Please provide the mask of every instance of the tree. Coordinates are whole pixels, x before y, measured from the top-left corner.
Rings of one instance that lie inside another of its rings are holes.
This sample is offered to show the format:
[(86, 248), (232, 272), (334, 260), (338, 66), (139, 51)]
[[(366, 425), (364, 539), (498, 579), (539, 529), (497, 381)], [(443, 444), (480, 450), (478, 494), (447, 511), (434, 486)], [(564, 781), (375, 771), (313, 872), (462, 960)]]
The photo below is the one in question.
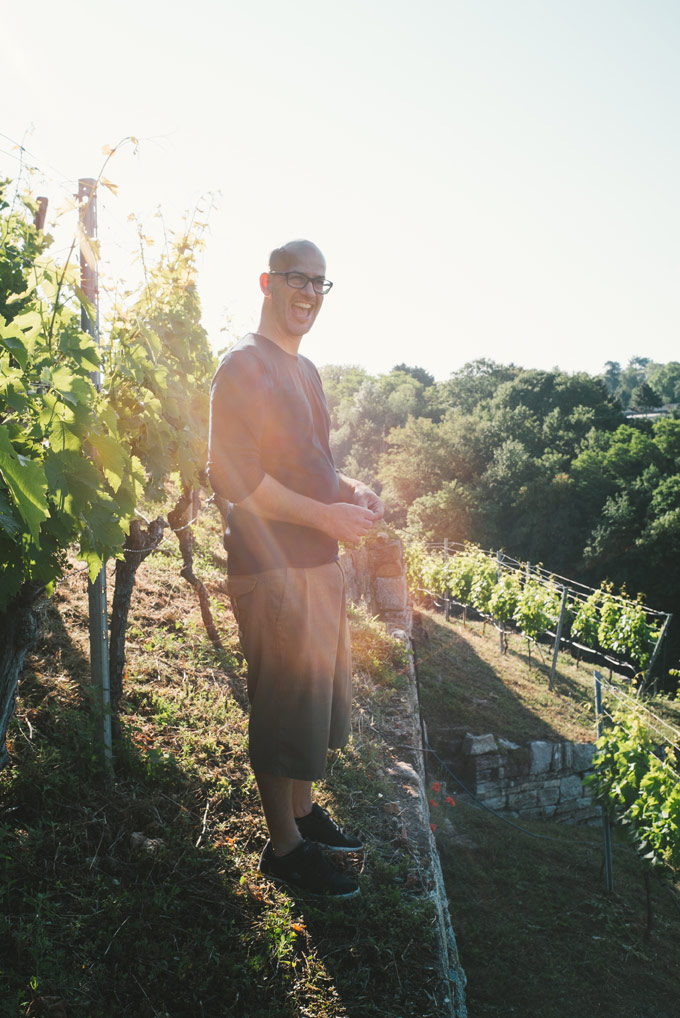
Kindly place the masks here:
[(500, 365), (493, 361), (483, 358), (465, 364), (464, 367), (453, 373), (448, 381), (442, 383), (439, 387), (443, 407), (458, 410), (463, 413), (471, 414), (482, 404), (491, 399), (500, 385), (512, 379), (522, 370), (513, 365)]
[(331, 427), (337, 429), (339, 425), (337, 418), (337, 410), (344, 401), (351, 401), (353, 397), (367, 376), (366, 370), (357, 365), (327, 365), (319, 369), (323, 384), (330, 415), (331, 415)]
[(405, 529), (410, 536), (423, 541), (441, 541), (443, 537), (455, 542), (462, 543), (475, 540), (476, 534), (476, 511), (474, 498), (458, 480), (446, 481), (437, 491), (426, 494), (416, 499), (408, 509)]
[(359, 476), (377, 484), (378, 464), (380, 457), (387, 447), (387, 436), (393, 428), (403, 426), (410, 417), (421, 417), (428, 413), (429, 407), (424, 384), (411, 375), (396, 369), (388, 374), (375, 378), (367, 377), (354, 393), (351, 399), (345, 398), (336, 409), (337, 427), (331, 435), (331, 443), (334, 455), (341, 469), (352, 476)]
[(391, 373), (398, 372), (411, 377), (422, 384), (425, 389), (435, 384), (434, 376), (421, 367), (416, 366), (412, 367), (402, 363), (393, 367)]
[(661, 397), (658, 393), (647, 381), (644, 381), (634, 389), (631, 396), (630, 405), (632, 409), (643, 413), (652, 411), (662, 405), (662, 401)]
[(618, 391), (620, 382), (621, 370), (621, 366), (619, 362), (609, 360), (605, 362), (605, 370), (602, 377), (610, 394), (615, 395)]
[(676, 404), (680, 403), (680, 361), (671, 361), (665, 364), (655, 364), (647, 368), (647, 379), (656, 392), (660, 395), (663, 403)]

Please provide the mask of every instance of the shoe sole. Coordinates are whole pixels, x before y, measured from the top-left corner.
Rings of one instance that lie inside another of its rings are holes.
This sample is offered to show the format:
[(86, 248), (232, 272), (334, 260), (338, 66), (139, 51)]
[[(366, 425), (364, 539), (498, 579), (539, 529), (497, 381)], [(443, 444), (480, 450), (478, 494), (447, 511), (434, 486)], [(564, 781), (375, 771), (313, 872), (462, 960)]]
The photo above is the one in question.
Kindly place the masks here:
[[(359, 853), (364, 851), (364, 846), (362, 845), (357, 847), (339, 846), (333, 845), (326, 842), (315, 841), (315, 843), (325, 848), (330, 852), (351, 853)], [(307, 840), (314, 841), (314, 839), (310, 838)]]

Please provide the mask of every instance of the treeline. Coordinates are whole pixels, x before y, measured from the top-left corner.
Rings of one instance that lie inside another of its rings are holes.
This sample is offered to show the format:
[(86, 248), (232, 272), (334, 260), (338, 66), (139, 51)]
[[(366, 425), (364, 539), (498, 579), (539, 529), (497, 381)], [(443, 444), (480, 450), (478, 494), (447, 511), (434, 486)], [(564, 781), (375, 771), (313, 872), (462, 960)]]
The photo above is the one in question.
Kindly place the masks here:
[(632, 358), (626, 368), (622, 368), (619, 362), (607, 361), (602, 375), (609, 392), (619, 399), (623, 408), (643, 413), (648, 412), (665, 405), (680, 405), (680, 362), (657, 363), (648, 358), (638, 356)]
[(676, 616), (661, 669), (677, 667), (680, 602), (680, 413), (662, 417), (626, 416), (616, 388), (631, 395), (654, 380), (664, 396), (680, 396), (680, 362), (660, 365), (636, 357), (624, 371), (610, 361), (602, 375), (533, 370), (481, 360), (473, 361), (440, 383), (422, 369), (402, 364), (376, 378), (353, 366), (329, 366), (322, 371), (332, 417), (332, 442), (338, 465), (351, 475), (371, 480), (385, 497), (389, 522), (411, 537), (426, 541), (469, 541), (510, 554), (596, 587), (608, 579), (634, 596), (641, 592), (649, 605)]

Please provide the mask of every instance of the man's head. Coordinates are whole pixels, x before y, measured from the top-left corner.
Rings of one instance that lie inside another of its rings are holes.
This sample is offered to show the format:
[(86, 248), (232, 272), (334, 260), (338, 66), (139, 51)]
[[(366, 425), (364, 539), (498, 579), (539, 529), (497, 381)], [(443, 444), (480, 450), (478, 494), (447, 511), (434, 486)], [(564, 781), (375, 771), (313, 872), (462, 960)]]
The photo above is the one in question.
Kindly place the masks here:
[[(325, 280), (326, 265), (324, 256), (316, 245), (306, 240), (294, 240), (272, 251), (269, 262), (269, 271), (260, 275), (260, 286), (264, 296), (260, 331), (289, 352), (296, 353), (302, 336), (310, 330), (325, 298), (316, 290), (325, 288), (321, 281)], [(296, 278), (297, 274), (307, 280)]]

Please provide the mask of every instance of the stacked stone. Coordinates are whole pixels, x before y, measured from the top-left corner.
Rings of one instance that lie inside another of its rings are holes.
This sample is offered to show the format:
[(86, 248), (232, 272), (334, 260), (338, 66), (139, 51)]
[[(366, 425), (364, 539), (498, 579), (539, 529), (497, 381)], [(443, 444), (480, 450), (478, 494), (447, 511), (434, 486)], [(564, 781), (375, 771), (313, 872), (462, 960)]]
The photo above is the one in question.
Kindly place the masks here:
[(589, 743), (533, 741), (521, 746), (489, 734), (476, 736), (469, 733), (452, 748), (451, 759), (452, 769), (459, 774), (477, 798), (493, 809), (527, 819), (552, 819), (575, 823), (594, 822), (601, 814), (582, 780), (591, 772), (595, 746)]
[(401, 541), (384, 532), (379, 531), (364, 542), (358, 549), (348, 549), (344, 551), (341, 560), (346, 579), (349, 599), (355, 603), (365, 602), (370, 613), (379, 617), (384, 623), (389, 633), (398, 630), (410, 635), (412, 623), (412, 612), (406, 579), (402, 545)]

